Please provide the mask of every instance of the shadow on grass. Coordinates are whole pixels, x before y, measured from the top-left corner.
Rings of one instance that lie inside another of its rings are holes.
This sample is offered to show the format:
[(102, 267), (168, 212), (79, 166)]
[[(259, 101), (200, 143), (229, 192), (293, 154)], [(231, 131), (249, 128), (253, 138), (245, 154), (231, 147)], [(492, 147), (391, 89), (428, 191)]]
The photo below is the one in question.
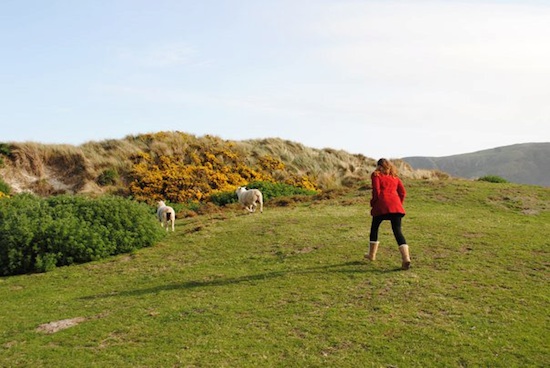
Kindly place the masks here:
[(86, 300), (110, 297), (131, 296), (137, 296), (161, 292), (163, 291), (184, 290), (198, 288), (221, 286), (244, 283), (250, 283), (281, 277), (288, 275), (298, 275), (329, 272), (336, 273), (352, 274), (361, 273), (381, 274), (399, 272), (401, 268), (383, 270), (377, 269), (365, 269), (367, 263), (359, 261), (353, 261), (340, 264), (322, 266), (306, 268), (301, 270), (295, 270), (275, 271), (251, 275), (236, 277), (221, 278), (197, 281), (195, 280), (158, 286), (149, 288), (140, 289), (100, 294), (82, 297), (79, 299), (86, 299)]

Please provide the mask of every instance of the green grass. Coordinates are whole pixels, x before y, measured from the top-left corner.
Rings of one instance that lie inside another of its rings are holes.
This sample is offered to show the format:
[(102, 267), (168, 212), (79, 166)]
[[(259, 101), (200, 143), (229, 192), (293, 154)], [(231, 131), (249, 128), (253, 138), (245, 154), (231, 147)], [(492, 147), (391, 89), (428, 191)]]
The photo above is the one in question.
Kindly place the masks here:
[[(249, 215), (234, 207), (222, 213), (178, 220), (175, 232), (158, 245), (104, 261), (55, 269), (48, 273), (0, 278), (0, 367), (544, 367), (550, 365), (549, 330), (549, 282), (550, 189), (540, 187), (463, 181), (435, 182), (407, 181), (408, 195), (403, 229), (410, 245), (413, 269), (400, 272), (400, 257), (388, 223), (382, 224), (378, 261), (364, 262), (370, 222), (367, 191), (353, 191), (336, 198), (272, 209), (267, 202), (264, 213)], [(35, 331), (40, 324), (76, 317), (87, 318), (81, 324), (50, 334)]]

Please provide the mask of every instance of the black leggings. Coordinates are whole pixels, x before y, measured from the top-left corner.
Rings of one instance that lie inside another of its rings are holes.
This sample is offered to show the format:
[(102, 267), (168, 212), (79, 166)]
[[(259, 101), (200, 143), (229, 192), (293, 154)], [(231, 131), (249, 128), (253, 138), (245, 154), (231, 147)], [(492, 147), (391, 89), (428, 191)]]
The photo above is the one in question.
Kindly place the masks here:
[(391, 220), (392, 231), (399, 246), (407, 243), (401, 229), (401, 221), (404, 214), (385, 214), (387, 215), (375, 216), (372, 219), (370, 234), (370, 241), (373, 242), (378, 241), (378, 231), (381, 224), (384, 220)]

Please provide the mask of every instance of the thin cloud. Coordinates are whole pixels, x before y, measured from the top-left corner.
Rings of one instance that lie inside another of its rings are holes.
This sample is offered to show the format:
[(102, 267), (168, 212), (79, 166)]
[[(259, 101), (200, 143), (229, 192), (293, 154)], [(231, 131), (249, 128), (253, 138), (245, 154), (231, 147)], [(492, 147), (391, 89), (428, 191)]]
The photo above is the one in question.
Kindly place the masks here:
[(119, 51), (118, 54), (119, 59), (130, 64), (150, 68), (159, 68), (174, 67), (184, 65), (200, 64), (205, 62), (198, 60), (198, 51), (193, 47), (184, 43), (171, 43), (158, 46), (154, 46), (149, 48), (137, 49), (124, 49)]
[(483, 71), (522, 70), (527, 72), (550, 70), (550, 46), (550, 29), (548, 23), (550, 7), (503, 6), (499, 4), (474, 4), (466, 2), (421, 2), (407, 3), (391, 2), (372, 2), (330, 6), (326, 8), (327, 15), (309, 25), (309, 30), (330, 43), (316, 51), (316, 57), (323, 57), (340, 70), (347, 70), (361, 76), (368, 76), (372, 73), (400, 76), (436, 73), (446, 73), (450, 71)]
[[(550, 97), (550, 28), (547, 21), (550, 17), (550, 7), (530, 5), (472, 2), (407, 2), (389, 1), (383, 2), (338, 3), (326, 6), (324, 15), (304, 26), (317, 41), (316, 47), (309, 50), (311, 62), (324, 63), (326, 67), (348, 79), (355, 78), (357, 83), (349, 87), (350, 104), (362, 104), (356, 110), (365, 112), (365, 118), (389, 124), (413, 123), (419, 126), (434, 127), (452, 126), (473, 127), (488, 123), (493, 129), (516, 126), (519, 118), (522, 124), (540, 123), (540, 109), (548, 111), (544, 99)], [(361, 91), (358, 99), (355, 91)]]

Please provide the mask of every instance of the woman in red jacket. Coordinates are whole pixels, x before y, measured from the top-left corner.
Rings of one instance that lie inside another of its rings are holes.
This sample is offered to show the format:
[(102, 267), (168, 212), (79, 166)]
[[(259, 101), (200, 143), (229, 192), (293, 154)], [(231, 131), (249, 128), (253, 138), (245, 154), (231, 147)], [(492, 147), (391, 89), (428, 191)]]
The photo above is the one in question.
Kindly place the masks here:
[(379, 245), (378, 236), (378, 231), (381, 223), (385, 220), (391, 221), (392, 230), (399, 247), (400, 252), (402, 256), (402, 269), (409, 269), (411, 264), (408, 246), (401, 229), (401, 222), (402, 218), (405, 214), (403, 204), (406, 194), (405, 188), (397, 175), (397, 168), (387, 160), (383, 158), (377, 162), (377, 167), (371, 176), (372, 184), (372, 198), (370, 202), (372, 219), (370, 234), (370, 243), (369, 252), (366, 257), (374, 262)]

